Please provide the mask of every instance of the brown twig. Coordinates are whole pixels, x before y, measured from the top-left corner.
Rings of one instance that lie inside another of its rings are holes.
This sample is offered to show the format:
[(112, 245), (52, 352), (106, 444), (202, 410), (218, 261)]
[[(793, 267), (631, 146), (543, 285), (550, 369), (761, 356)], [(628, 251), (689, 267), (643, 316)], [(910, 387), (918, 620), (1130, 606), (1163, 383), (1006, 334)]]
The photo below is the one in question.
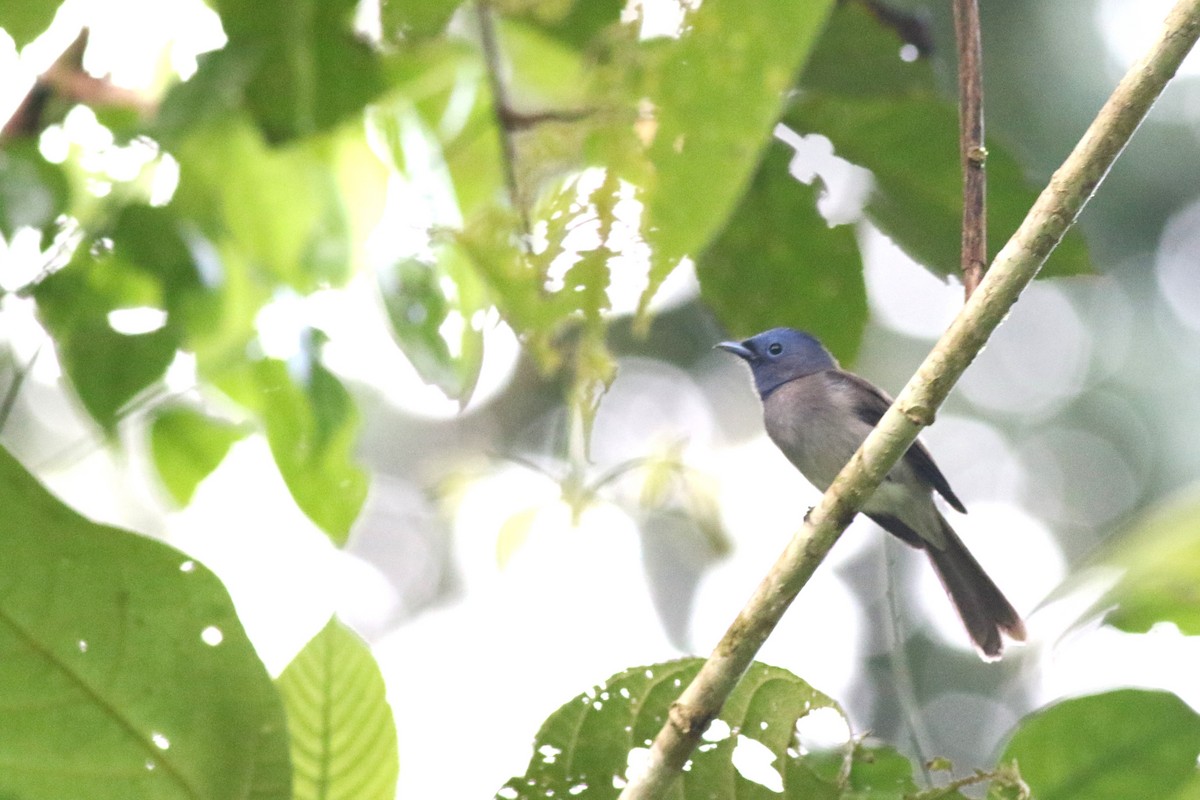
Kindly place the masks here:
[(515, 127), (513, 123), (515, 117), (503, 73), (503, 64), (498, 42), (492, 10), (487, 0), (477, 0), (475, 7), (479, 28), (481, 45), (493, 101), (493, 107), (501, 140), (505, 180), (511, 204), (521, 220), (523, 243), (527, 246), (532, 230), (517, 176), (517, 152), (514, 137)]
[(1200, 0), (1178, 0), (1147, 55), (1132, 66), (1062, 166), (1057, 170), (1013, 236), (1002, 249), (976, 291), (858, 451), (834, 481), (697, 674), (670, 709), (668, 720), (655, 738), (641, 772), (631, 775), (620, 800), (649, 800), (665, 796), (712, 721), (796, 595), (802, 589), (850, 521), (932, 416), (1066, 233), (1200, 35)]
[(953, 11), (958, 57), (960, 155), (963, 173), (963, 199), (961, 273), (964, 289), (964, 300), (969, 298), (981, 281), (987, 262), (986, 213), (986, 184), (983, 109), (982, 63), (978, 0), (953, 0)]
[(22, 138), (37, 138), (52, 120), (47, 120), (44, 113), (51, 100), (56, 97), (98, 108), (103, 107), (130, 108), (145, 116), (153, 112), (154, 102), (138, 92), (113, 85), (108, 79), (91, 77), (82, 67), (84, 53), (87, 47), (89, 34), (86, 27), (46, 71), (39, 77), (0, 131), (0, 142)]

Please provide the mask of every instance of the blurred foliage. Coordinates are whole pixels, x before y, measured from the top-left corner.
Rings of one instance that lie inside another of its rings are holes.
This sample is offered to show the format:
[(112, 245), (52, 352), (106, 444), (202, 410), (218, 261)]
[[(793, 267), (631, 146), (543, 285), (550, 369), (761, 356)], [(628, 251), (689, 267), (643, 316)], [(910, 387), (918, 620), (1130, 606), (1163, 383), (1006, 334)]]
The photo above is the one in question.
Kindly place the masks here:
[(853, 362), (867, 322), (867, 297), (855, 235), (850, 225), (830, 229), (815, 207), (820, 182), (811, 187), (798, 184), (788, 173), (792, 150), (780, 141), (772, 142), (744, 198), (721, 234), (707, 247), (696, 266), (703, 298), (735, 338), (747, 338), (764, 329), (793, 325), (798, 319), (840, 358)]
[(52, 232), (56, 216), (67, 206), (69, 185), (62, 171), (44, 160), (32, 142), (19, 141), (0, 149), (0, 235), (10, 239), (21, 227), (30, 227), (42, 231), (44, 235)]
[[(909, 60), (901, 59), (902, 40), (895, 31), (883, 27), (864, 3), (842, 3), (832, 18), (799, 82), (801, 91), (782, 119), (800, 133), (818, 133), (831, 139), (838, 155), (873, 171), (876, 183), (866, 210), (868, 218), (916, 261), (938, 276), (957, 275), (960, 271), (959, 247), (962, 210), (961, 168), (959, 164), (957, 106), (938, 92), (929, 63), (912, 52)], [(993, 256), (1018, 227), (1038, 193), (1025, 181), (1021, 167), (1002, 144), (988, 138), (986, 167), (989, 258)], [(1055, 250), (1041, 274), (1046, 277), (1081, 274), (1092, 271), (1080, 232), (1072, 229)]]
[(1005, 749), (1001, 761), (1015, 761), (1037, 800), (1124, 800), (1135, 797), (1174, 798), (1195, 797), (1194, 791), (1184, 793), (1179, 790), (1197, 785), (1197, 754), (1200, 750), (1200, 716), (1178, 697), (1170, 693), (1129, 689), (1067, 700), (1033, 714), (1022, 722)]
[(0, 529), (0, 705), (8, 710), (0, 743), (0, 796), (34, 798), (74, 797), (81, 786), (92, 798), (288, 798), (291, 777), (283, 706), (242, 627), (225, 588), (209, 570), (163, 543), (87, 521), (58, 501), (4, 450), (0, 450), (0, 501), (5, 509)]
[[(355, 2), (216, 0), (228, 44), (200, 57), (196, 74), (133, 106), (116, 95), (55, 97), (59, 106), (83, 106), (114, 134), (109, 145), (71, 145), (65, 160), (45, 158), (38, 137), (64, 115), (35, 115), (0, 143), (0, 236), (39, 231), (46, 268), (18, 292), (33, 299), (72, 391), (111, 447), (145, 443), (170, 498), (185, 504), (241, 436), (263, 435), (295, 503), (338, 544), (346, 542), (367, 495), (368, 477), (355, 458), (360, 415), (352, 393), (325, 361), (326, 334), (307, 323), (292, 331), (293, 353), (267, 352), (263, 311), (353, 284), (371, 287), (398, 347), (423, 379), (467, 405), (483, 365), (485, 332), (502, 319), (561, 392), (572, 430), (551, 474), (576, 518), (624, 474), (638, 473), (638, 522), (685, 518), (715, 555), (729, 547), (708, 486), (675, 452), (648, 454), (594, 475), (586, 452), (591, 423), (617, 368), (607, 337), (614, 318), (628, 314), (644, 336), (653, 297), (674, 272), (694, 264), (703, 306), (737, 337), (785, 323), (813, 330), (845, 361), (854, 359), (869, 321), (859, 246), (850, 226), (828, 226), (815, 206), (823, 187), (793, 180), (788, 147), (772, 139), (777, 124), (830, 138), (838, 155), (873, 171), (875, 187), (863, 215), (937, 276), (957, 274), (960, 200), (955, 114), (926, 59), (901, 60), (899, 35), (863, 3), (710, 0), (685, 6), (678, 30), (645, 35), (636, 5), (610, 0), (382, 1), (376, 40), (354, 27)], [(41, 709), (10, 721), (0, 744), (0, 793), (57, 798), (55, 786), (103, 766), (107, 778), (90, 796), (289, 796), (282, 692), (297, 769), (296, 797), (310, 790), (314, 774), (339, 774), (331, 797), (370, 785), (385, 797), (396, 780), (396, 747), (377, 669), (361, 641), (332, 620), (272, 687), (215, 577), (166, 546), (83, 520), (45, 492), (7, 453), (1, 453), (0, 684), (3, 706)], [(1168, 694), (1127, 692), (1058, 703), (1021, 723), (1005, 754), (1038, 798), (1131, 796), (1131, 785), (1167, 798), (1195, 787), (1196, 717)], [(738, 737), (758, 740), (772, 752), (787, 797), (962, 797), (955, 784), (920, 792), (911, 761), (891, 748), (852, 741), (841, 749), (806, 751), (796, 746), (794, 726), (818, 708), (845, 719), (835, 702), (785, 671), (756, 664), (721, 716), (738, 733), (707, 742), (684, 779), (682, 795), (771, 796), (731, 766)], [(698, 660), (633, 669), (565, 705), (543, 725), (528, 772), (503, 794), (614, 795), (630, 749), (653, 736)], [(1130, 570), (1109, 596), (1109, 621), (1131, 631), (1165, 620), (1197, 633), (1193, 505), (1149, 520), (1115, 561)], [(995, 251), (1035, 197), (1001, 143), (989, 142), (989, 239)], [(2, 3), (0, 23), (21, 47), (51, 22), (57, 2)], [(529, 506), (498, 522), (497, 558), (505, 562), (528, 534), (541, 509)], [(1048, 262), (1047, 276), (1089, 272), (1081, 238), (1073, 232)], [(151, 153), (135, 177), (113, 177), (102, 156), (137, 143)], [(1019, 780), (1005, 766), (979, 777), (997, 797), (1026, 797)], [(138, 334), (119, 331), (112, 320), (135, 309), (160, 312), (163, 324)], [(169, 371), (195, 363), (195, 380), (183, 399), (166, 385)], [(634, 309), (619, 306), (617, 284), (641, 291)], [(164, 193), (153, 178), (178, 165), (178, 185)], [(121, 437), (123, 427), (145, 426), (149, 436)], [(200, 639), (219, 629), (219, 647)]]
[(0, 25), (13, 39), (18, 48), (23, 47), (45, 31), (53, 20), (62, 0), (5, 0), (0, 6)]
[(232, 423), (181, 405), (173, 405), (156, 409), (150, 430), (151, 450), (155, 465), (166, 488), (176, 502), (184, 506), (189, 502), (199, 483), (219, 465), (232, 445), (249, 432), (249, 426)]
[(1200, 502), (1193, 492), (1179, 496), (1137, 521), (1110, 551), (1098, 561), (1102, 566), (1118, 568), (1122, 573), (1118, 581), (1096, 604), (1089, 615), (1104, 611), (1104, 621), (1128, 632), (1143, 633), (1159, 622), (1173, 623), (1186, 635), (1200, 635)]
[(293, 773), (292, 800), (336, 800), (343, 797), (358, 800), (391, 800), (395, 797), (398, 766), (395, 725), (385, 695), (383, 678), (365, 643), (335, 619), (331, 621), (310, 641), (276, 680), (288, 717)]
[[(288, 364), (262, 357), (261, 311), (370, 275), (398, 346), (423, 378), (466, 405), (480, 376), (485, 329), (499, 318), (511, 326), (544, 372), (564, 371), (564, 399), (586, 447), (597, 408), (617, 372), (607, 335), (616, 284), (641, 286), (635, 329), (646, 332), (651, 299), (674, 270), (694, 261), (702, 299), (726, 328), (740, 336), (784, 323), (814, 330), (842, 359), (853, 360), (868, 321), (861, 261), (850, 226), (828, 227), (814, 206), (820, 183), (807, 188), (789, 176), (790, 150), (771, 136), (778, 121), (830, 136), (841, 154), (874, 170), (878, 185), (866, 215), (939, 275), (956, 271), (958, 181), (953, 105), (936, 94), (928, 64), (899, 61), (897, 36), (857, 3), (707, 2), (686, 12), (678, 30), (643, 34), (644, 20), (617, 2), (382, 3), (378, 42), (354, 27), (355, 3), (222, 0), (214, 5), (229, 39), (222, 49), (200, 56), (198, 72), (132, 114), (113, 93), (91, 96), (96, 117), (118, 127), (111, 150), (136, 141), (151, 148), (150, 160), (133, 180), (117, 180), (97, 166), (100, 154), (75, 145), (64, 163), (48, 163), (35, 147), (36, 115), (0, 148), (0, 233), (9, 238), (24, 226), (42, 230), (48, 269), (28, 287), (80, 404), (114, 444), (130, 414), (155, 426), (149, 440), (170, 495), (183, 503), (229, 449), (233, 428), (155, 410), (168, 401), (164, 378), (180, 353), (195, 357), (197, 413), (249, 422), (264, 436), (299, 507), (337, 542), (344, 542), (365, 498), (366, 477), (352, 464), (357, 422), (352, 400), (310, 339)], [(1010, 158), (995, 148), (990, 163), (994, 242), (1000, 240), (1033, 197)], [(146, 308), (166, 313), (162, 326), (134, 334), (113, 329), (113, 312)], [(178, 182), (168, 202), (151, 196), (152, 176), (170, 160), (178, 164)], [(1054, 256), (1060, 274), (1087, 268), (1077, 239)], [(39, 3), (0, 13), (0, 23), (24, 35)]]

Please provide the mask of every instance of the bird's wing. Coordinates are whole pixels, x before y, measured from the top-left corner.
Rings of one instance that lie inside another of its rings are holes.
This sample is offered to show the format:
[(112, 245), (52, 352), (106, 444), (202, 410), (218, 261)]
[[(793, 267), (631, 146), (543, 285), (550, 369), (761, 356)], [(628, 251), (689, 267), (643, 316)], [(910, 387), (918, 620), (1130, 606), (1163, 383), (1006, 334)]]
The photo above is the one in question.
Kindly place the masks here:
[[(850, 393), (853, 398), (853, 409), (856, 416), (869, 426), (875, 427), (893, 401), (886, 393), (859, 376), (839, 370), (830, 370), (826, 373), (834, 382), (850, 388)], [(918, 439), (909, 449), (905, 457), (917, 475), (935, 488), (953, 508), (962, 513), (966, 513), (965, 506), (952, 490), (947, 480), (938, 467), (926, 447)]]

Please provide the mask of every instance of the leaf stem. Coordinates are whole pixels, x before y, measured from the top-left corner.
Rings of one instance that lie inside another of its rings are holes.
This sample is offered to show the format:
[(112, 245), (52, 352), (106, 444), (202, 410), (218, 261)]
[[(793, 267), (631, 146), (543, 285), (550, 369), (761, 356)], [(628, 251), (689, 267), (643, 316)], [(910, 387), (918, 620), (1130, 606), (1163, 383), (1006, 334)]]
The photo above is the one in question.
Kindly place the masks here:
[(1178, 0), (1149, 52), (1129, 70), (1069, 156), (1055, 174), (947, 330), (875, 428), (823, 496), (697, 674), (670, 709), (668, 719), (654, 741), (641, 771), (631, 775), (620, 800), (644, 800), (665, 796), (702, 736), (770, 633), (861, 506), (926, 425), (930, 424), (938, 407), (1070, 227), (1200, 35), (1200, 0)]
[(963, 173), (963, 204), (961, 262), (961, 273), (964, 289), (964, 300), (970, 297), (980, 283), (987, 262), (986, 217), (986, 151), (984, 138), (981, 36), (977, 0), (953, 0), (953, 14), (958, 56), (960, 155)]
[(477, 0), (475, 7), (479, 28), (481, 45), (493, 102), (493, 108), (502, 147), (504, 172), (506, 185), (512, 207), (519, 216), (522, 227), (522, 242), (527, 246), (532, 231), (531, 224), (522, 196), (517, 176), (517, 150), (513, 135), (518, 127), (513, 121), (517, 116), (513, 111), (503, 73), (503, 64), (492, 10), (487, 0)]

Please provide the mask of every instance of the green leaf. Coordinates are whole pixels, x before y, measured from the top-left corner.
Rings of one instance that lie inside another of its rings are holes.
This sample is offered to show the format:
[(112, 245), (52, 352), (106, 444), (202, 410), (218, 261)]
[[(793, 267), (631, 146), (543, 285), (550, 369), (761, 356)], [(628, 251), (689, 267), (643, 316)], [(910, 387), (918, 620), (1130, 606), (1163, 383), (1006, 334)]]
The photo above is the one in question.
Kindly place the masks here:
[(352, 271), (348, 223), (326, 146), (319, 142), (304, 142), (288, 148), (270, 148), (246, 120), (234, 118), (200, 129), (179, 144), (175, 153), (180, 165), (180, 182), (172, 206), (180, 217), (188, 219), (221, 248), (234, 250), (259, 283), (284, 284), (304, 294), (323, 287), (345, 283)]
[(424, 380), (437, 386), (450, 397), (458, 398), (463, 406), (469, 400), (479, 375), (483, 357), (483, 335), (478, 326), (484, 306), (482, 287), (469, 262), (456, 246), (446, 245), (436, 249), (437, 263), (429, 264), (417, 259), (408, 259), (376, 271), (377, 277), (392, 331), (397, 343)]
[(241, 107), (246, 85), (253, 79), (262, 55), (253, 49), (226, 47), (218, 50), (202, 54), (197, 59), (197, 71), (186, 81), (174, 85), (166, 95), (151, 124), (150, 133), (168, 148), (174, 149), (193, 132), (218, 124), (225, 118), (235, 116)]
[(384, 38), (391, 42), (432, 37), (442, 33), (450, 19), (464, 0), (424, 0), (417, 2), (410, 0), (381, 0), (380, 12)]
[(799, 327), (818, 335), (838, 358), (852, 361), (859, 348), (867, 319), (867, 303), (861, 261), (851, 226), (828, 227), (816, 208), (817, 185), (805, 186), (788, 173), (792, 149), (780, 141), (772, 142), (744, 198), (722, 232), (697, 261), (696, 269), (702, 297), (726, 329), (738, 339), (778, 326)]
[(1175, 695), (1165, 692), (1128, 689), (1063, 701), (1023, 719), (1004, 751), (1001, 762), (1015, 761), (1037, 800), (1127, 800), (1131, 798), (1167, 798), (1196, 777), (1197, 756), (1200, 751), (1200, 716)]
[(46, 30), (53, 20), (60, 5), (59, 0), (14, 0), (5, 3), (0, 11), (0, 25), (13, 39), (18, 49), (22, 48)]
[(306, 645), (276, 681), (286, 708), (293, 766), (293, 800), (337, 800), (341, 798), (360, 800), (392, 800), (395, 796), (398, 768), (397, 736), (390, 707), (387, 702), (383, 677), (366, 644), (334, 618)]
[(209, 570), (163, 543), (85, 520), (52, 496), (4, 450), (0, 453), (0, 550), (0, 708), (4, 708), (4, 734), (0, 738), (0, 796), (44, 800), (83, 795), (94, 800), (228, 798), (288, 798), (291, 778), (284, 713), (280, 698), (244, 632), (226, 590)]
[(325, 335), (311, 330), (303, 353), (289, 364), (272, 358), (244, 363), (216, 380), (217, 385), (239, 403), (259, 416), (274, 458), (282, 476), (299, 508), (338, 544), (344, 544), (366, 497), (368, 479), (353, 459), (359, 422), (358, 412), (348, 392), (320, 361), (319, 352)]
[[(889, 747), (870, 747), (861, 746), (855, 749), (848, 781), (850, 791), (844, 796), (856, 800), (906, 800), (916, 794), (918, 789), (913, 779), (913, 766), (909, 759)], [(950, 800), (950, 795), (943, 799)]]
[[(327, 130), (358, 113), (384, 88), (377, 55), (367, 42), (357, 37), (352, 27), (356, 0), (220, 0), (215, 4), (229, 40), (225, 48), (254, 59), (255, 69), (244, 87), (244, 102), (269, 141), (280, 142)], [(207, 60), (206, 67), (217, 62)]]
[(619, 22), (621, 13), (626, 4), (623, 0), (572, 0), (568, 2), (534, 3), (524, 17), (564, 43), (580, 49), (589, 45), (598, 34)]
[(815, 42), (833, 5), (829, 0), (796, 3), (789, 0), (772, 0), (750, 4), (729, 0), (709, 0), (685, 15), (681, 36), (665, 45), (658, 64), (649, 67), (644, 106), (652, 103), (653, 115), (648, 152), (654, 175), (645, 195), (644, 229), (655, 254), (650, 283), (643, 300), (643, 308), (683, 255), (697, 255), (718, 232), (745, 191), (783, 108), (784, 98)]
[(1120, 579), (1097, 603), (1087, 616), (1106, 610), (1105, 622), (1130, 632), (1144, 632), (1158, 622), (1172, 622), (1187, 635), (1200, 635), (1200, 497), (1194, 493), (1181, 496), (1133, 525), (1102, 563), (1124, 570)]
[(34, 141), (9, 141), (0, 150), (0, 234), (9, 239), (21, 227), (39, 228), (48, 239), (57, 217), (66, 212), (69, 196), (69, 184), (61, 169), (56, 165), (45, 162)]
[[(669, 707), (700, 668), (703, 659), (686, 659), (620, 672), (598, 687), (571, 700), (551, 715), (539, 731), (534, 743), (535, 753), (524, 776), (510, 780), (497, 796), (510, 799), (555, 796), (591, 798), (615, 798), (626, 777), (627, 755), (632, 748), (647, 746), (665, 722)], [(845, 717), (836, 703), (787, 671), (755, 662), (734, 691), (719, 716), (734, 732), (728, 737), (711, 736), (692, 757), (689, 769), (684, 772), (673, 797), (690, 798), (728, 797), (763, 798), (781, 796), (742, 777), (732, 762), (733, 751), (743, 737), (765, 745), (775, 756), (773, 766), (780, 770), (784, 786), (783, 797), (817, 800), (842, 797), (841, 778), (851, 754), (846, 750), (800, 755), (795, 746), (796, 723), (821, 708)]]
[[(800, 133), (818, 133), (831, 139), (838, 155), (871, 170), (877, 184), (866, 211), (871, 220), (913, 258), (940, 277), (960, 273), (962, 189), (956, 106), (938, 94), (932, 70), (926, 61), (904, 62), (899, 56), (901, 41), (861, 4), (847, 3), (839, 5), (802, 78), (796, 101), (783, 120)], [(1035, 200), (1037, 192), (1028, 185), (1017, 162), (999, 142), (987, 140), (987, 202), (989, 251), (993, 256), (1016, 229)], [(1047, 262), (1043, 276), (1081, 275), (1092, 271), (1080, 233), (1071, 231)]]
[[(182, 343), (190, 299), (202, 290), (196, 268), (178, 230), (179, 225), (172, 211), (132, 205), (121, 210), (111, 228), (92, 235), (76, 251), (71, 262), (36, 285), (32, 293), (37, 302), (40, 317), (54, 339), (65, 372), (88, 413), (111, 437), (126, 406), (132, 399), (161, 379)], [(115, 311), (142, 307), (167, 311), (166, 324), (154, 331), (132, 334), (121, 333), (111, 327), (109, 315)]]
[(156, 410), (150, 431), (151, 450), (159, 476), (174, 499), (181, 505), (189, 503), (199, 483), (221, 463), (233, 443), (244, 437), (249, 431), (246, 426), (231, 423), (183, 406), (174, 406)]

